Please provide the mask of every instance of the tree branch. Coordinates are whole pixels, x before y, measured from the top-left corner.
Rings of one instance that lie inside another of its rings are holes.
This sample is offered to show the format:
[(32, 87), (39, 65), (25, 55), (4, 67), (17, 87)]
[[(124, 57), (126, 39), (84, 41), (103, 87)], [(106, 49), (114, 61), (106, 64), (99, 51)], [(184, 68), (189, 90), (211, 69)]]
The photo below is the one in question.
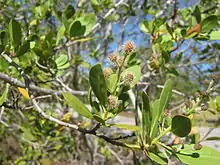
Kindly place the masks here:
[[(0, 80), (2, 80), (8, 83), (9, 83), (14, 86), (19, 87), (26, 88), (25, 83), (22, 82), (17, 79), (14, 78), (2, 73), (0, 73)], [(30, 90), (39, 92), (47, 94), (60, 95), (64, 92), (67, 92), (65, 91), (59, 91), (51, 89), (42, 88), (35, 85), (30, 85), (29, 88)], [(74, 95), (85, 96), (89, 93), (86, 91), (79, 91), (71, 90), (70, 94), (71, 92)]]

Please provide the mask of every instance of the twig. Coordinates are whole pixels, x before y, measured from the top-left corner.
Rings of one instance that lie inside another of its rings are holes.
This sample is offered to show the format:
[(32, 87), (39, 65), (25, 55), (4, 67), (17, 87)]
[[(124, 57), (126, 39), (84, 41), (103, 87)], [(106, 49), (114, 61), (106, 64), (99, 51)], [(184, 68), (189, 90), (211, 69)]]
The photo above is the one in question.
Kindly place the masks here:
[[(23, 83), (17, 79), (11, 77), (5, 74), (1, 73), (0, 74), (0, 79), (5, 81), (6, 82), (11, 83), (9, 84), (13, 85), (17, 87), (21, 87), (24, 88), (26, 87), (24, 83)], [(30, 85), (29, 88), (31, 90), (44, 93), (47, 94), (60, 95), (64, 92), (67, 92), (65, 91), (59, 91), (51, 89), (42, 88), (35, 85)], [(72, 95), (86, 96), (88, 94), (87, 91), (78, 91), (72, 90), (70, 93), (74, 94)]]

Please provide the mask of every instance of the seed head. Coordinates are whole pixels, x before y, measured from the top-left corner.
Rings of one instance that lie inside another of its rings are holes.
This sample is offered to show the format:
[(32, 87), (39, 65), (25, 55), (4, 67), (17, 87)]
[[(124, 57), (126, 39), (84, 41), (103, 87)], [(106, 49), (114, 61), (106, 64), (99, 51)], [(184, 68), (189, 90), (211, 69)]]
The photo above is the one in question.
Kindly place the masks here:
[(124, 46), (124, 51), (126, 55), (130, 54), (131, 53), (135, 50), (136, 46), (135, 45), (132, 41), (127, 41)]

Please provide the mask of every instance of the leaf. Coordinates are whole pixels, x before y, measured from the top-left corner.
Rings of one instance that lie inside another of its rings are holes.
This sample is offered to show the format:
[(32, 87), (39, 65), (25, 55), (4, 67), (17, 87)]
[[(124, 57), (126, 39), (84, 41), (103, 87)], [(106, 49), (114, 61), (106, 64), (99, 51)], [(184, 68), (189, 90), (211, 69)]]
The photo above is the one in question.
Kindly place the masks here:
[(70, 37), (74, 37), (83, 36), (86, 31), (86, 26), (82, 25), (80, 21), (75, 21), (71, 23), (69, 30), (69, 35)]
[(56, 45), (58, 45), (59, 41), (61, 40), (64, 35), (66, 29), (64, 25), (62, 25), (59, 29), (57, 33)]
[(32, 133), (31, 128), (21, 127), (22, 133), (23, 131), (22, 135), (26, 140), (31, 141), (37, 141), (37, 139)]
[(121, 124), (111, 124), (109, 125), (114, 126), (121, 129), (124, 129), (132, 131), (140, 131), (140, 127), (135, 125)]
[(204, 140), (220, 140), (220, 135), (219, 137), (215, 136), (216, 137), (209, 137)]
[(121, 76), (124, 77), (125, 74), (128, 73), (133, 73), (135, 75), (134, 79), (131, 84), (131, 88), (140, 80), (141, 74), (141, 67), (139, 65), (135, 65), (126, 69), (122, 72)]
[(158, 127), (158, 122), (161, 118), (161, 117), (163, 114), (164, 110), (168, 104), (170, 98), (172, 93), (171, 84), (171, 80), (169, 80), (171, 79), (167, 80), (162, 91), (160, 95), (159, 101), (156, 100), (153, 106), (152, 113), (152, 124), (150, 137), (153, 138), (155, 135), (157, 131)]
[(159, 107), (160, 100), (158, 99), (157, 101), (156, 99), (152, 105), (151, 112), (152, 119), (151, 126), (150, 138), (153, 139), (156, 134), (158, 130), (158, 118), (157, 120), (158, 116), (157, 118), (158, 115), (157, 115)]
[(218, 22), (218, 17), (216, 15), (213, 15), (209, 16), (202, 21), (201, 24), (202, 28), (202, 32), (208, 32), (213, 29), (216, 28), (218, 28), (219, 27)]
[(17, 57), (24, 55), (30, 48), (30, 43), (28, 42), (26, 42), (22, 44), (19, 48), (16, 54), (16, 58)]
[(167, 22), (166, 24), (166, 28), (170, 35), (173, 36), (173, 30), (168, 24)]
[(64, 12), (67, 19), (71, 18), (75, 13), (75, 9), (72, 4), (68, 4)]
[(159, 114), (159, 120), (162, 115), (164, 110), (168, 104), (170, 98), (172, 93), (171, 84), (171, 80), (169, 80), (171, 79), (167, 80), (161, 93), (159, 100), (160, 100), (159, 108), (159, 112), (158, 116)]
[(0, 106), (6, 101), (8, 93), (9, 88), (9, 84), (7, 82), (6, 87), (6, 88), (4, 92), (0, 98)]
[(187, 38), (193, 38), (194, 37), (201, 32), (201, 25), (200, 24), (196, 24), (193, 28), (189, 29), (186, 33)]
[(97, 114), (93, 114), (93, 117), (95, 120), (103, 125), (105, 125), (105, 121), (98, 115)]
[(220, 40), (220, 30), (216, 31), (212, 31), (209, 36), (210, 36), (210, 40)]
[(147, 142), (148, 144), (150, 140), (150, 136), (151, 120), (150, 104), (150, 102), (149, 97), (144, 91), (142, 94), (143, 107), (142, 112), (142, 134), (144, 141), (145, 145)]
[(89, 75), (89, 82), (93, 91), (95, 95), (98, 99), (102, 105), (105, 105), (107, 98), (107, 86), (104, 76), (102, 68), (100, 64), (96, 64), (98, 65), (94, 65), (91, 69)]
[(91, 31), (96, 22), (96, 17), (94, 13), (90, 13), (92, 14), (86, 14), (85, 16), (81, 17), (80, 16), (77, 20), (76, 18), (76, 21), (80, 21), (81, 25), (84, 26), (85, 26), (86, 30), (85, 29), (85, 34), (83, 35), (88, 35)]
[(186, 136), (190, 133), (192, 125), (190, 119), (187, 117), (179, 115), (177, 115), (173, 117), (172, 120), (171, 127), (171, 131), (176, 135), (180, 137), (184, 137)]
[(110, 93), (113, 93), (115, 88), (117, 84), (117, 74), (111, 74), (108, 79), (107, 81), (108, 87)]
[(14, 20), (10, 20), (9, 26), (9, 30), (10, 38), (11, 43), (15, 48), (19, 46), (21, 42), (22, 35), (21, 31), (21, 27), (19, 23), (18, 22)]
[(21, 96), (25, 96), (23, 97), (29, 100), (30, 100), (30, 98), (29, 94), (26, 89), (19, 87), (18, 88), (19, 92), (23, 95)]
[(196, 6), (193, 14), (194, 14), (194, 15), (198, 24), (199, 23), (201, 22), (201, 12), (198, 6)]
[(57, 66), (57, 67), (61, 67), (67, 63), (68, 61), (68, 56), (65, 54), (60, 54), (59, 56), (55, 61), (55, 62)]
[(150, 159), (156, 162), (161, 165), (162, 163), (162, 165), (166, 165), (167, 164), (166, 159), (162, 154), (156, 154), (152, 152), (149, 152), (149, 155)]
[(76, 97), (70, 93), (64, 92), (62, 93), (65, 99), (68, 103), (69, 104), (73, 107), (73, 109), (83, 116), (87, 118), (92, 119), (93, 117), (93, 115), (81, 101)]
[(147, 33), (145, 34), (149, 33), (148, 26), (148, 22), (146, 21), (142, 21), (144, 22), (141, 22), (139, 26), (142, 32)]
[(191, 165), (206, 165), (210, 164), (210, 163), (214, 165), (218, 165), (220, 161), (220, 152), (212, 148), (205, 146), (204, 146), (199, 150), (195, 150), (193, 144), (189, 145), (185, 144), (184, 147), (184, 149), (180, 150), (180, 151), (177, 155), (181, 160), (184, 163)]
[(95, 6), (96, 6), (100, 5), (98, 1), (96, 0), (90, 0), (91, 4)]

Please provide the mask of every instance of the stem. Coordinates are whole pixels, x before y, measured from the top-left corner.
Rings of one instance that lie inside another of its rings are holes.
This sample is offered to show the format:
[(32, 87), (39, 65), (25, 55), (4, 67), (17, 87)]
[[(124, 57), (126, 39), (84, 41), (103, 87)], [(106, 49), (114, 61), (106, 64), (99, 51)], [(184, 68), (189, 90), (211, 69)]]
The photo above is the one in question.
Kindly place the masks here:
[(153, 144), (157, 143), (160, 139), (162, 137), (167, 134), (167, 133), (171, 131), (171, 126), (168, 127), (168, 128), (161, 133), (160, 134), (160, 135), (153, 140), (152, 143)]

